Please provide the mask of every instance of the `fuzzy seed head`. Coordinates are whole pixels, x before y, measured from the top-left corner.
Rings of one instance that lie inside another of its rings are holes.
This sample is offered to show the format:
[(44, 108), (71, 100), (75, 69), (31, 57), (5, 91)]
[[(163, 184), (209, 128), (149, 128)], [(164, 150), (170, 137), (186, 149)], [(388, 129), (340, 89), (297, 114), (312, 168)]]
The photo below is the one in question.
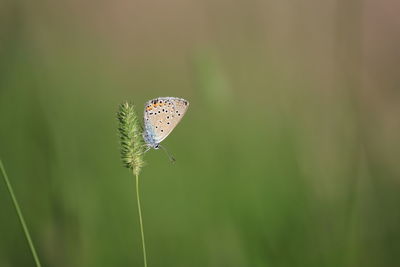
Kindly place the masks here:
[(134, 175), (139, 175), (140, 171), (144, 164), (143, 156), (144, 156), (146, 145), (143, 138), (142, 131), (143, 131), (138, 118), (135, 112), (133, 104), (126, 102), (119, 106), (119, 110), (117, 116), (119, 123), (118, 129), (119, 133), (121, 149), (121, 158), (124, 166), (128, 168), (132, 171)]

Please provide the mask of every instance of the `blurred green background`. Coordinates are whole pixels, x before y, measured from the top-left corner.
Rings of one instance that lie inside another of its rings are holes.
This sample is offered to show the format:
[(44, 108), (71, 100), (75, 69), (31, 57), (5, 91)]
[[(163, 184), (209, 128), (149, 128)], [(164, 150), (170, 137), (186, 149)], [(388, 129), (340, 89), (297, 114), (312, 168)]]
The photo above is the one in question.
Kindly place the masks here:
[[(116, 115), (118, 105), (126, 100), (135, 102), (138, 114), (142, 114), (145, 101), (160, 96), (176, 96), (188, 99), (192, 105), (182, 122), (163, 143), (178, 160), (172, 165), (162, 151), (149, 151), (145, 157), (147, 164), (141, 175), (142, 204), (149, 266), (219, 266), (233, 267), (250, 266), (400, 266), (400, 90), (400, 30), (399, 3), (395, 1), (354, 0), (300, 1), (221, 0), (117, 1), (72, 0), (54, 1), (0, 0), (0, 154), (19, 200), (43, 266), (143, 266), (135, 193), (134, 178), (120, 162)], [(1, 179), (0, 187), (0, 267), (35, 266), (5, 185)]]

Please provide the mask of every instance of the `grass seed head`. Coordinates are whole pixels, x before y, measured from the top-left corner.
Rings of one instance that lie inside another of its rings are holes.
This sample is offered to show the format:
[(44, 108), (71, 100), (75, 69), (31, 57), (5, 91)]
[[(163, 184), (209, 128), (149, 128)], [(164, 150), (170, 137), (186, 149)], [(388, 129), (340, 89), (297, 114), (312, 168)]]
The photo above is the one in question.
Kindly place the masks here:
[(143, 137), (142, 133), (143, 131), (139, 120), (134, 109), (134, 105), (126, 102), (119, 106), (117, 116), (119, 123), (118, 129), (119, 133), (121, 149), (121, 158), (124, 166), (128, 168), (132, 171), (134, 175), (139, 175), (140, 171), (144, 164), (144, 160), (143, 157), (145, 152), (146, 146)]

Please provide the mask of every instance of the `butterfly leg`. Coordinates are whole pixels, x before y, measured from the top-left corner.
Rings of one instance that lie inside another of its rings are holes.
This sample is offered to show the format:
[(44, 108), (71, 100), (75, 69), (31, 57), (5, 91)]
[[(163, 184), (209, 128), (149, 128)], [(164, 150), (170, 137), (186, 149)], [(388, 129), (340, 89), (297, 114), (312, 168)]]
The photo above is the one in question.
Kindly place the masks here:
[(151, 148), (151, 146), (146, 144), (146, 148), (144, 152), (144, 153), (148, 152)]

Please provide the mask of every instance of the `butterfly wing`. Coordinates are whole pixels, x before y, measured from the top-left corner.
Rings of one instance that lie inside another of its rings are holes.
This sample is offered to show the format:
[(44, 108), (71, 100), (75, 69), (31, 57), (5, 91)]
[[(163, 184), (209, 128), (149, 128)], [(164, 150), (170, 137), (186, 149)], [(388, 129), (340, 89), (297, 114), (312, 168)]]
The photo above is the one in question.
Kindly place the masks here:
[(181, 98), (171, 97), (160, 97), (155, 99), (148, 101), (145, 106), (144, 115), (144, 122), (146, 134), (149, 136), (147, 139), (150, 144), (157, 144), (163, 141), (172, 131), (180, 121), (185, 114), (188, 108), (189, 104), (187, 100)]

